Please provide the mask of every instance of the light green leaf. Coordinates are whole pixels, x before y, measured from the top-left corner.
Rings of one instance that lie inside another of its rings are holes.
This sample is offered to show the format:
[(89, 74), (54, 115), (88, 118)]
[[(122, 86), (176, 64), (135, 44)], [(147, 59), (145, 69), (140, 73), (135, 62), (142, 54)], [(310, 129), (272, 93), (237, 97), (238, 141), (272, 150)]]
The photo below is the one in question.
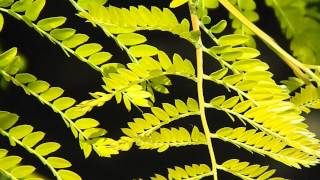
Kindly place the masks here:
[(163, 103), (162, 105), (164, 110), (168, 113), (169, 116), (174, 117), (179, 116), (179, 113), (176, 107), (168, 103)]
[(31, 133), (33, 131), (33, 127), (29, 125), (21, 125), (14, 127), (9, 130), (9, 134), (12, 138), (13, 137), (17, 139), (20, 139)]
[(0, 13), (0, 33), (2, 31), (4, 23), (4, 19), (2, 13)]
[(65, 111), (65, 115), (70, 119), (75, 119), (80, 117), (86, 114), (86, 111), (85, 111), (78, 107), (72, 107), (70, 108)]
[(219, 80), (220, 79), (226, 75), (228, 71), (228, 68), (223, 68), (210, 74), (210, 77), (215, 80)]
[(243, 35), (237, 34), (234, 34), (230, 35), (225, 35), (219, 38), (218, 40), (218, 44), (222, 46), (227, 45), (235, 46), (240, 45), (246, 43), (249, 39), (248, 37)]
[(206, 8), (216, 8), (220, 5), (219, 4), (218, 0), (204, 0), (204, 4)]
[(8, 150), (4, 149), (0, 149), (0, 159), (6, 156), (8, 152)]
[(172, 65), (172, 63), (170, 59), (166, 53), (162, 51), (159, 51), (158, 54), (158, 58), (161, 65), (163, 69), (168, 70)]
[(15, 0), (1, 0), (0, 3), (0, 7), (7, 7), (11, 5), (14, 1)]
[(54, 30), (50, 31), (50, 35), (54, 37), (56, 39), (60, 41), (62, 41), (72, 37), (76, 32), (76, 30), (71, 28), (62, 28), (60, 29), (52, 29)]
[(75, 53), (80, 56), (83, 57), (87, 57), (98, 52), (102, 50), (102, 46), (100, 44), (96, 43), (90, 43), (82, 45), (75, 50)]
[(210, 28), (210, 31), (213, 33), (217, 33), (215, 34), (223, 32), (227, 26), (227, 22), (226, 20), (222, 20), (220, 21), (216, 24)]
[(152, 105), (152, 104), (149, 100), (142, 98), (136, 98), (134, 96), (131, 100), (133, 101), (131, 102), (138, 106), (145, 107), (151, 107)]
[(237, 47), (232, 49), (234, 49), (234, 50), (242, 52), (241, 56), (238, 57), (238, 59), (249, 59), (258, 57), (260, 54), (260, 52), (256, 49), (248, 47)]
[(83, 142), (82, 144), (81, 142), (81, 147), (84, 153), (85, 158), (88, 158), (90, 155), (92, 151), (92, 145), (91, 144), (87, 142)]
[(199, 111), (199, 107), (198, 102), (194, 99), (192, 98), (188, 98), (187, 101), (187, 106), (189, 111), (194, 112)]
[(69, 170), (66, 170), (62, 169), (64, 170), (59, 170), (58, 173), (62, 178), (64, 180), (81, 180), (81, 177), (77, 174)]
[(175, 99), (175, 105), (177, 109), (180, 113), (184, 114), (188, 112), (188, 108), (186, 104), (181, 100), (177, 99), (176, 101)]
[(24, 83), (28, 83), (36, 81), (37, 79), (34, 75), (27, 73), (20, 73), (16, 75), (15, 78), (17, 80), (21, 83), (26, 84)]
[(88, 9), (89, 5), (93, 3), (96, 4), (100, 5), (104, 5), (107, 1), (108, 0), (78, 0), (77, 2), (79, 6), (80, 6), (85, 9)]
[(0, 161), (0, 169), (6, 170), (12, 168), (21, 162), (22, 158), (18, 156), (6, 156), (8, 157), (1, 158)]
[(238, 97), (240, 96), (236, 96), (232, 97), (223, 102), (221, 105), (222, 108), (227, 108), (227, 109), (231, 108), (237, 104), (240, 98)]
[(227, 76), (222, 79), (223, 82), (226, 83), (233, 85), (234, 84), (242, 80), (244, 75), (242, 74), (232, 74), (234, 75)]
[(12, 48), (4, 52), (0, 55), (0, 68), (8, 66), (14, 59), (16, 57), (17, 53), (17, 48), (15, 47)]
[(188, 2), (188, 0), (172, 0), (169, 7), (171, 8), (175, 8), (180, 6)]
[(125, 44), (123, 45), (128, 45), (128, 46), (140, 44), (146, 42), (147, 40), (145, 36), (135, 33), (128, 33), (126, 34), (120, 34), (117, 36), (117, 40), (121, 42), (119, 43)]
[(44, 132), (38, 131), (36, 132), (32, 132), (34, 133), (29, 134), (23, 138), (22, 142), (24, 145), (32, 148), (34, 146), (44, 138), (45, 134)]
[(39, 80), (29, 83), (27, 87), (32, 91), (38, 94), (43, 92), (47, 90), (48, 90), (48, 89), (50, 86), (50, 84), (45, 81)]
[(165, 111), (158, 107), (152, 107), (151, 110), (154, 115), (161, 120), (165, 122), (166, 122), (170, 121), (170, 117), (169, 116)]
[(42, 144), (41, 144), (36, 147), (35, 150), (36, 152), (42, 156), (47, 156), (49, 154), (54, 152), (58, 150), (61, 146), (59, 143), (53, 142), (47, 142)]
[(81, 129), (87, 129), (97, 127), (100, 123), (94, 119), (90, 118), (80, 118), (82, 119), (78, 119), (75, 123), (76, 126)]
[(26, 17), (32, 21), (35, 21), (37, 19), (45, 5), (46, 1), (47, 0), (35, 0), (30, 7), (26, 10), (25, 15)]
[(129, 54), (130, 52), (133, 56), (137, 57), (150, 56), (156, 55), (158, 53), (158, 49), (155, 47), (150, 45), (144, 44), (139, 45), (133, 46), (129, 48)]
[(11, 113), (4, 111), (0, 111), (0, 129), (6, 130), (13, 126), (18, 120), (19, 118), (20, 117), (16, 114)]
[(62, 97), (58, 99), (57, 99), (53, 102), (53, 106), (58, 109), (61, 110), (67, 109), (68, 108), (74, 105), (76, 101), (72, 98), (68, 97)]
[(21, 165), (23, 166), (19, 166), (15, 168), (12, 171), (11, 169), (11, 173), (14, 177), (19, 178), (23, 178), (33, 173), (36, 169), (35, 167), (28, 165)]
[(223, 137), (227, 137), (233, 133), (233, 129), (229, 127), (225, 127), (220, 129), (216, 132), (217, 137), (218, 136)]
[(58, 27), (64, 24), (65, 23), (67, 18), (62, 16), (57, 16), (59, 17), (52, 17), (43, 19), (39, 21), (38, 20), (37, 26), (43, 30), (45, 31), (49, 31)]
[(62, 88), (58, 87), (50, 87), (48, 90), (40, 94), (40, 97), (46, 100), (47, 101), (51, 101), (59, 97), (63, 94), (64, 90)]
[(11, 10), (15, 12), (25, 12), (32, 4), (33, 0), (19, 0), (21, 1), (17, 1), (11, 6)]
[(99, 52), (97, 53), (96, 53), (92, 55), (89, 57), (88, 61), (94, 64), (95, 65), (99, 65), (104, 63), (111, 59), (112, 56), (113, 55), (108, 52)]
[(104, 129), (100, 128), (89, 128), (91, 129), (86, 129), (84, 132), (85, 135), (89, 138), (93, 138), (102, 136), (106, 134), (108, 132)]
[(74, 48), (88, 41), (89, 40), (89, 36), (85, 35), (87, 34), (83, 34), (77, 33), (79, 34), (76, 34), (69, 38), (62, 41), (62, 44), (70, 48)]
[(223, 95), (219, 96), (218, 96), (214, 98), (210, 101), (210, 104), (213, 106), (220, 106), (225, 100), (225, 96)]
[(51, 157), (47, 158), (48, 163), (53, 167), (56, 168), (58, 168), (58, 169), (71, 167), (72, 165), (69, 161), (63, 158), (57, 157)]

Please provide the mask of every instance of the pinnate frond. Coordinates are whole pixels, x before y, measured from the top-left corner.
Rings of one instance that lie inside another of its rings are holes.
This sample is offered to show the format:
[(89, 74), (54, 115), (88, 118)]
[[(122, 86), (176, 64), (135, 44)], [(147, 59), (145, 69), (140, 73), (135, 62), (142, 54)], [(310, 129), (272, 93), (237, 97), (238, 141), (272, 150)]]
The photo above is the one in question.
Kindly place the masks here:
[[(63, 158), (59, 157), (51, 156), (50, 154), (55, 152), (62, 146), (56, 142), (46, 142), (40, 143), (44, 137), (46, 133), (39, 131), (33, 132), (33, 127), (30, 125), (20, 125), (14, 126), (17, 121), (18, 121), (19, 117), (18, 115), (8, 112), (4, 111), (0, 111), (0, 134), (7, 137), (9, 140), (12, 147), (18, 145), (25, 149), (32, 154), (34, 154), (43, 164), (47, 166), (56, 178), (60, 180), (64, 179), (65, 173), (71, 174), (71, 177), (76, 180), (76, 179), (80, 180), (82, 178), (72, 171), (66, 169), (73, 165), (67, 160)], [(21, 158), (17, 157), (12, 160), (7, 159), (6, 162), (0, 163), (0, 170), (2, 165), (4, 169), (11, 169), (19, 163)], [(17, 162), (16, 164), (12, 164), (13, 162)], [(19, 161), (16, 160), (20, 159)]]
[(40, 180), (42, 180), (42, 178), (38, 177), (37, 176), (34, 172), (36, 169), (34, 166), (30, 165), (24, 165), (19, 163), (22, 161), (22, 157), (14, 155), (8, 155), (8, 153), (9, 151), (5, 149), (0, 149), (0, 177), (3, 178), (8, 178), (14, 180), (20, 179), (23, 178), (33, 178), (37, 177)]
[(250, 163), (244, 161), (242, 162), (237, 159), (232, 159), (225, 161), (223, 164), (218, 166), (218, 169), (232, 174), (245, 180), (263, 179), (274, 180), (285, 180), (284, 178), (278, 177), (272, 177), (276, 171), (276, 170), (273, 169), (269, 170), (269, 166), (263, 166), (256, 164), (250, 165)]
[(300, 93), (295, 93), (295, 95), (289, 100), (293, 103), (301, 110), (307, 113), (309, 113), (311, 108), (314, 109), (320, 109), (320, 90), (311, 84), (310, 85), (306, 85), (304, 88), (300, 88)]
[(209, 166), (205, 164), (193, 164), (191, 165), (185, 165), (182, 169), (182, 167), (175, 166), (174, 168), (168, 168), (168, 173), (167, 177), (165, 177), (159, 174), (155, 174), (152, 178), (151, 176), (151, 180), (158, 180), (177, 179), (187, 179), (198, 180), (208, 176), (211, 176), (212, 174), (211, 170)]
[[(97, 120), (90, 118), (80, 118), (87, 113), (80, 108), (73, 106), (76, 102), (76, 100), (70, 97), (66, 97), (62, 96), (64, 91), (61, 87), (53, 87), (47, 82), (42, 80), (38, 80), (34, 75), (27, 73), (17, 73), (17, 71), (11, 72), (6, 71), (11, 65), (15, 58), (16, 51), (13, 47), (13, 51), (12, 49), (0, 55), (0, 74), (7, 80), (20, 87), (24, 90), (26, 94), (31, 95), (38, 99), (42, 103), (48, 106), (55, 112), (59, 114), (64, 121), (67, 127), (69, 127), (75, 138), (79, 138), (80, 147), (84, 147), (80, 144), (86, 142), (93, 138), (97, 138), (102, 136), (106, 134), (106, 130), (102, 128), (96, 127), (100, 124)], [(92, 147), (85, 146), (88, 149), (84, 149), (85, 157), (89, 157)], [(96, 146), (96, 145), (89, 143), (92, 146)]]
[(159, 132), (156, 131), (151, 133), (149, 136), (145, 136), (139, 137), (134, 138), (136, 145), (141, 149), (157, 149), (158, 152), (162, 152), (166, 150), (171, 147), (178, 147), (192, 145), (201, 145), (206, 144), (206, 139), (204, 134), (195, 126), (190, 134), (185, 128), (181, 127), (168, 129), (166, 128), (160, 128)]
[(119, 104), (123, 99), (123, 101), (127, 109), (131, 111), (131, 104), (142, 107), (151, 107), (154, 100), (154, 91), (166, 94), (170, 91), (165, 87), (171, 85), (171, 80), (166, 76), (173, 75), (182, 76), (194, 80), (195, 74), (195, 70), (190, 60), (187, 59), (183, 60), (181, 56), (175, 53), (171, 61), (167, 54), (159, 50), (157, 53), (158, 60), (148, 56), (142, 57), (140, 58), (138, 63), (128, 63), (126, 68), (122, 65), (109, 63), (104, 70), (105, 76), (103, 79), (106, 84), (102, 87), (109, 93), (99, 92), (91, 93), (94, 99), (81, 102), (79, 105), (84, 111), (89, 111), (94, 107), (102, 106), (106, 102), (111, 100), (114, 95)]
[(268, 101), (258, 106), (254, 106), (250, 101), (239, 101), (240, 98), (236, 96), (230, 98), (226, 100), (225, 96), (218, 96), (210, 101), (210, 106), (208, 103), (207, 107), (216, 108), (214, 109), (225, 111), (233, 121), (236, 117), (243, 122), (251, 124), (254, 127), (261, 130), (263, 132), (276, 138), (293, 147), (311, 155), (315, 155), (319, 157), (319, 140), (315, 138), (315, 134), (311, 132), (307, 129), (308, 126), (303, 122), (305, 118), (299, 115), (300, 111), (296, 109), (294, 104), (286, 101)]
[(149, 9), (143, 6), (136, 7), (132, 6), (128, 9), (124, 8), (120, 8), (112, 6), (105, 7), (96, 3), (93, 3), (88, 6), (88, 12), (80, 12), (78, 15), (86, 19), (93, 24), (96, 24), (104, 28), (109, 32), (113, 34), (131, 33), (136, 31), (143, 30), (156, 30), (167, 31), (179, 35), (189, 32), (190, 25), (188, 19), (183, 19), (180, 23), (177, 19), (173, 12), (169, 9), (165, 8), (162, 10), (154, 6)]
[(263, 132), (258, 132), (254, 129), (250, 129), (248, 130), (244, 127), (239, 127), (234, 129), (229, 127), (220, 128), (216, 133), (212, 135), (213, 138), (217, 138), (227, 142), (229, 142), (239, 147), (245, 148), (247, 150), (253, 153), (254, 152), (262, 155), (266, 155), (289, 166), (291, 166), (301, 169), (300, 165), (307, 167), (316, 165), (320, 161), (314, 156), (306, 153), (294, 148), (288, 148), (286, 143), (285, 143), (279, 139), (269, 135)]
[(198, 104), (196, 100), (189, 97), (186, 104), (182, 100), (176, 99), (174, 105), (167, 103), (162, 103), (162, 108), (156, 107), (151, 107), (151, 113), (146, 113), (142, 114), (144, 118), (135, 118), (133, 122), (128, 123), (129, 128), (122, 128), (123, 133), (130, 137), (134, 137), (141, 136), (139, 137), (147, 136), (163, 126), (170, 123), (170, 122), (175, 121), (188, 116), (195, 115), (199, 115), (199, 109)]

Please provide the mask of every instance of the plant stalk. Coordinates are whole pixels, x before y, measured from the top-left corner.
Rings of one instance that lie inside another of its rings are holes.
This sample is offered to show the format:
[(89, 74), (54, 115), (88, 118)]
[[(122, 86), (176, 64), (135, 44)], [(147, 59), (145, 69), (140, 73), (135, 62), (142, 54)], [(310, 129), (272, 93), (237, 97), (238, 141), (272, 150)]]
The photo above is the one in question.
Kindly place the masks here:
[[(201, 121), (206, 138), (208, 149), (210, 156), (212, 167), (212, 171), (214, 180), (218, 180), (217, 171), (217, 165), (212, 143), (210, 130), (207, 121), (205, 111), (205, 103), (203, 89), (203, 75), (204, 77), (203, 68), (203, 51), (202, 46), (198, 46), (197, 48), (196, 46), (196, 51), (197, 71), (197, 84), (198, 100), (200, 115)], [(190, 12), (193, 31), (200, 31), (200, 23), (195, 11), (192, 6), (191, 4), (190, 6)], [(197, 44), (202, 44), (201, 39), (202, 38), (199, 38)]]

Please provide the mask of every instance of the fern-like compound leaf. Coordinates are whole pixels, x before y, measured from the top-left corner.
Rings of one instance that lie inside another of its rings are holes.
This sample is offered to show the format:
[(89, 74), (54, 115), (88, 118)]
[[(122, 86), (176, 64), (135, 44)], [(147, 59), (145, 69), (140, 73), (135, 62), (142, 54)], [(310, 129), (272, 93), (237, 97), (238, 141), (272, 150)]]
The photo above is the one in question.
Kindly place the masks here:
[(185, 128), (182, 127), (169, 129), (165, 128), (160, 128), (159, 132), (155, 131), (150, 134), (151, 135), (140, 137), (134, 138), (136, 145), (141, 149), (157, 149), (158, 152), (162, 152), (166, 150), (171, 147), (176, 147), (192, 145), (201, 145), (206, 144), (206, 139), (204, 134), (195, 126), (190, 134)]
[(191, 165), (186, 165), (183, 167), (176, 166), (173, 168), (168, 168), (168, 174), (166, 177), (159, 174), (155, 174), (152, 178), (151, 176), (151, 180), (158, 180), (177, 179), (190, 179), (199, 180), (208, 176), (212, 176), (212, 172), (209, 166), (205, 164), (193, 164)]
[(297, 93), (289, 100), (293, 103), (301, 110), (307, 113), (311, 112), (310, 108), (315, 109), (320, 109), (320, 90), (312, 85), (306, 85), (305, 88), (300, 88), (300, 93)]
[(308, 64), (319, 64), (320, 54), (318, 50), (320, 45), (317, 39), (319, 39), (319, 21), (318, 21), (307, 14), (307, 7), (308, 3), (306, 1), (300, 0), (295, 1), (291, 0), (265, 0), (266, 4), (274, 9), (275, 14), (278, 19), (282, 29), (287, 38), (291, 40), (290, 47), (296, 57), (301, 61)]
[[(50, 154), (55, 152), (62, 146), (56, 142), (49, 142), (39, 143), (44, 137), (45, 133), (39, 131), (33, 132), (33, 127), (30, 125), (20, 125), (14, 126), (15, 122), (17, 121), (19, 116), (15, 114), (8, 112), (4, 111), (0, 111), (0, 122), (11, 122), (6, 126), (0, 127), (0, 134), (8, 138), (12, 147), (18, 145), (25, 149), (32, 154), (33, 154), (45, 165), (46, 165), (57, 179), (62, 180), (63, 178), (59, 173), (58, 169), (70, 168), (72, 164), (67, 160), (63, 158), (50, 156)], [(20, 162), (21, 158), (17, 157), (20, 159), (0, 159), (0, 169), (6, 170), (10, 169), (13, 171), (15, 170), (15, 174), (23, 175), (23, 173), (17, 171), (14, 167), (18, 168), (17, 164)], [(20, 170), (23, 171), (22, 167), (20, 165)], [(67, 170), (75, 174), (77, 174), (69, 170)], [(35, 169), (29, 173), (31, 174)], [(77, 176), (81, 179), (79, 175)], [(30, 175), (26, 174), (25, 176)], [(14, 175), (12, 171), (12, 175)]]
[(78, 105), (85, 111), (89, 111), (94, 107), (99, 107), (108, 101), (115, 97), (119, 103), (123, 100), (128, 110), (131, 110), (131, 104), (142, 107), (151, 107), (154, 100), (154, 91), (166, 94), (170, 91), (165, 87), (171, 85), (171, 80), (166, 76), (171, 75), (175, 75), (185, 77), (192, 80), (195, 80), (195, 70), (190, 60), (187, 59), (183, 60), (181, 56), (175, 53), (171, 61), (165, 52), (159, 51), (157, 55), (158, 60), (149, 56), (141, 57), (137, 63), (128, 63), (126, 68), (122, 65), (110, 63), (102, 66), (105, 76), (103, 79), (106, 84), (102, 87), (109, 93), (100, 92), (90, 93), (95, 99), (83, 101)]
[[(88, 145), (97, 147), (103, 145), (98, 145), (89, 141), (94, 138), (99, 138), (106, 134), (106, 130), (97, 127), (99, 124), (97, 120), (85, 118), (79, 118), (83, 116), (87, 113), (80, 108), (73, 106), (76, 102), (76, 100), (70, 97), (63, 97), (62, 95), (64, 91), (62, 88), (56, 87), (50, 87), (50, 84), (45, 81), (39, 80), (32, 74), (24, 73), (9, 74), (5, 71), (10, 65), (0, 70), (1, 75), (7, 80), (22, 88), (27, 94), (35, 97), (42, 103), (50, 107), (52, 110), (60, 115), (75, 137), (79, 138), (79, 142), (81, 147), (86, 147), (84, 150), (85, 157), (89, 156), (91, 151), (88, 149)], [(12, 117), (13, 120), (4, 122), (3, 125), (4, 129), (8, 129), (15, 119)], [(51, 147), (49, 148), (55, 150), (57, 145), (47, 144), (44, 147)], [(37, 149), (42, 153), (44, 148), (42, 147)], [(0, 63), (6, 60), (6, 58), (0, 59)], [(100, 156), (105, 156), (99, 152), (97, 152)], [(95, 150), (95, 148), (91, 147), (89, 148)]]
[(122, 131), (128, 136), (133, 138), (139, 136), (141, 137), (148, 136), (155, 131), (159, 129), (163, 126), (179, 119), (193, 115), (198, 115), (199, 111), (197, 101), (191, 98), (188, 98), (187, 103), (187, 104), (180, 100), (179, 99), (175, 100), (175, 105), (170, 104), (168, 103), (164, 103), (162, 104), (162, 108), (156, 107), (152, 107), (151, 110), (152, 113), (145, 113), (143, 114), (143, 118), (136, 118), (135, 117), (134, 122), (129, 122), (128, 124), (129, 128), (123, 128)]
[(13, 179), (14, 180), (20, 179), (37, 178), (40, 180), (44, 179), (43, 178), (37, 177), (36, 173), (34, 173), (36, 169), (34, 166), (30, 165), (24, 165), (19, 163), (22, 161), (22, 158), (18, 156), (12, 155), (8, 155), (8, 150), (4, 149), (0, 149), (0, 177), (5, 178)]
[(79, 15), (94, 24), (97, 24), (102, 27), (107, 29), (109, 33), (115, 34), (130, 33), (141, 30), (156, 30), (167, 31), (178, 35), (182, 35), (189, 32), (190, 25), (187, 19), (183, 19), (180, 23), (172, 11), (166, 8), (162, 10), (154, 6), (149, 9), (143, 6), (136, 7), (132, 6), (128, 9), (124, 8), (120, 8), (112, 6), (105, 7), (100, 5), (96, 3), (92, 3), (88, 8), (88, 12), (80, 12)]
[(250, 163), (244, 161), (242, 162), (237, 159), (230, 159), (218, 166), (218, 169), (232, 174), (242, 179), (249, 180), (260, 179), (279, 180), (285, 180), (284, 178), (276, 177), (272, 177), (276, 171), (277, 170), (271, 169), (270, 171), (268, 166), (263, 166), (256, 164), (250, 165)]
[(287, 144), (280, 140), (276, 138), (266, 134), (263, 132), (257, 132), (257, 130), (253, 129), (248, 130), (244, 127), (239, 127), (234, 129), (228, 127), (224, 127), (216, 132), (212, 137), (214, 138), (218, 138), (227, 142), (229, 142), (239, 147), (244, 148), (249, 151), (268, 156), (283, 163), (300, 169), (300, 165), (307, 167), (309, 167), (317, 164), (320, 161), (314, 156), (306, 153), (294, 148), (286, 148)]

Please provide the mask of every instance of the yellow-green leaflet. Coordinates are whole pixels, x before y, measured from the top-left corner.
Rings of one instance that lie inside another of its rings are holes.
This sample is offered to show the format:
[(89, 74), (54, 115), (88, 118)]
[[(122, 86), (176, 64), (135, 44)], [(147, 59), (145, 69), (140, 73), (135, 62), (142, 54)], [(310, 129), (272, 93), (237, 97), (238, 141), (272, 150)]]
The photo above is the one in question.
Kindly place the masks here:
[(35, 0), (27, 10), (26, 9), (25, 15), (26, 17), (32, 21), (38, 20), (37, 19), (45, 5), (46, 1), (47, 0)]

